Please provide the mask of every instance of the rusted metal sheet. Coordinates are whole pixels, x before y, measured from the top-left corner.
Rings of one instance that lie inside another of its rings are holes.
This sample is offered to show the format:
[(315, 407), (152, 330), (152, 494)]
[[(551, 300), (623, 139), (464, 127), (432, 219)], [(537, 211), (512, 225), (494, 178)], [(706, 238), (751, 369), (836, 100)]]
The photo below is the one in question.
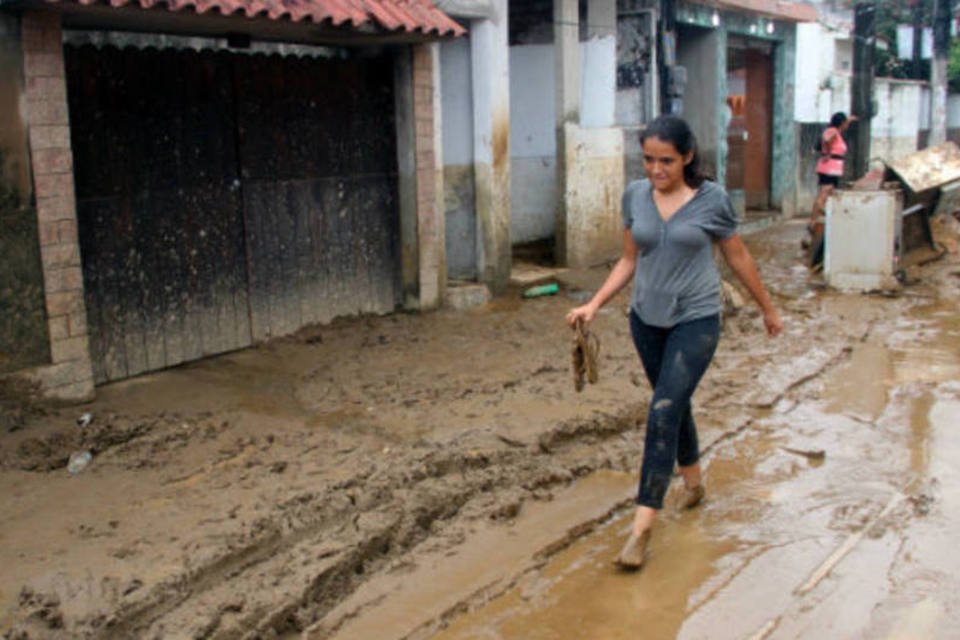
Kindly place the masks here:
[(263, 18), (271, 20), (310, 21), (319, 24), (327, 21), (335, 26), (347, 24), (357, 27), (371, 24), (393, 31), (432, 33), (443, 36), (464, 34), (466, 30), (428, 0), (45, 0), (49, 3), (74, 2), (81, 5), (104, 5), (120, 9), (131, 6), (146, 9), (156, 8), (176, 12), (203, 14), (212, 12), (224, 15), (242, 15), (248, 18)]
[(66, 60), (76, 182), (79, 230), (95, 377), (98, 382), (119, 379), (244, 346), (251, 342), (246, 304), (246, 264), (237, 171), (235, 126), (227, 115), (232, 112), (232, 72), (228, 55), (67, 47)]
[(348, 61), (297, 59), (257, 56), (236, 59), (236, 80), (246, 235), (249, 258), (251, 319), (254, 339), (286, 334), (310, 323), (330, 321), (335, 316), (365, 312), (390, 312), (400, 303), (399, 272), (399, 218), (397, 211), (396, 133), (393, 115), (392, 60), (388, 57)]
[(927, 148), (886, 164), (914, 193), (919, 193), (945, 185), (960, 179), (960, 148), (954, 143), (949, 141), (942, 144)]
[(79, 229), (95, 377), (101, 383), (243, 347), (256, 340), (290, 333), (305, 325), (348, 314), (393, 311), (400, 302), (399, 229), (392, 59), (388, 56), (350, 60), (235, 55), (227, 53), (76, 47), (68, 46), (66, 58), (76, 175)]
[(818, 14), (816, 7), (802, 2), (788, 2), (781, 0), (717, 0), (708, 3), (702, 0), (696, 3), (737, 11), (745, 11), (755, 15), (764, 16), (780, 20), (799, 22), (813, 22), (817, 20)]

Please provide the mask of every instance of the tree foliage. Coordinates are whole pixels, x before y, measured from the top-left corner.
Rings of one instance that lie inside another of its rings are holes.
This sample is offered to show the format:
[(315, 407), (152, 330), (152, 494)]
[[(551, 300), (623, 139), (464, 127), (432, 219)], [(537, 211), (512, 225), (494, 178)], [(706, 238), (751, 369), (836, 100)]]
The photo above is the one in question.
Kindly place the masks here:
[(922, 16), (921, 26), (930, 27), (933, 8), (933, 0), (876, 0), (876, 33), (878, 46), (875, 51), (875, 63), (876, 75), (882, 77), (924, 79), (929, 77), (929, 61), (921, 61), (919, 69), (915, 69), (911, 60), (897, 58), (897, 26), (903, 24), (912, 25), (918, 11)]

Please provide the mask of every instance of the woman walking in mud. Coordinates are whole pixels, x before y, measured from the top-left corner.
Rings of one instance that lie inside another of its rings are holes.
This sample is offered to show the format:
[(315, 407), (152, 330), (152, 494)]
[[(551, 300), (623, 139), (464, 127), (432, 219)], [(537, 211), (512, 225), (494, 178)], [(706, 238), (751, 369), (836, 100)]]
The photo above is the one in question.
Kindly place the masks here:
[(736, 215), (724, 189), (701, 175), (695, 138), (684, 119), (663, 115), (649, 124), (641, 134), (646, 179), (630, 182), (623, 195), (623, 253), (603, 285), (588, 303), (570, 310), (565, 319), (570, 326), (592, 321), (601, 307), (633, 279), (629, 318), (632, 338), (654, 392), (649, 409), (635, 516), (631, 534), (616, 561), (622, 568), (637, 569), (642, 565), (652, 526), (663, 503), (676, 461), (686, 486), (681, 506), (692, 509), (704, 498), (696, 430), (691, 411), (691, 396), (714, 355), (720, 332), (720, 279), (713, 257), (713, 244), (718, 244), (725, 260), (761, 307), (768, 335), (779, 335), (783, 325), (759, 277), (753, 258), (736, 231)]

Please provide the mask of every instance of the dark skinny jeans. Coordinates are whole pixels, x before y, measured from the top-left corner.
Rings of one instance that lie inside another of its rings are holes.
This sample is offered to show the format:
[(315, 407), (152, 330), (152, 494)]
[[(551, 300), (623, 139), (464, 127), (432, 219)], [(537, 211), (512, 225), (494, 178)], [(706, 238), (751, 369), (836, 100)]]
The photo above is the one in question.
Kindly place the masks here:
[(660, 510), (672, 476), (675, 462), (681, 466), (690, 466), (699, 460), (698, 438), (691, 408), (691, 397), (713, 357), (719, 340), (720, 328), (719, 314), (682, 323), (667, 329), (646, 325), (631, 309), (630, 316), (631, 334), (653, 392), (648, 415), (642, 466), (636, 504)]

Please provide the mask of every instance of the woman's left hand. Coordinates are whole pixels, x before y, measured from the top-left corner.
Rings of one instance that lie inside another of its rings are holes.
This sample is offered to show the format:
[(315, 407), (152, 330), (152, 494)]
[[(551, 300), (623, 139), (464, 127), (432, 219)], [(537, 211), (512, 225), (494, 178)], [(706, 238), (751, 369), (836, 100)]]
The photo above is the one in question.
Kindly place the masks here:
[(764, 322), (767, 332), (770, 337), (778, 336), (783, 330), (783, 322), (779, 315), (775, 309), (770, 309), (764, 313)]

